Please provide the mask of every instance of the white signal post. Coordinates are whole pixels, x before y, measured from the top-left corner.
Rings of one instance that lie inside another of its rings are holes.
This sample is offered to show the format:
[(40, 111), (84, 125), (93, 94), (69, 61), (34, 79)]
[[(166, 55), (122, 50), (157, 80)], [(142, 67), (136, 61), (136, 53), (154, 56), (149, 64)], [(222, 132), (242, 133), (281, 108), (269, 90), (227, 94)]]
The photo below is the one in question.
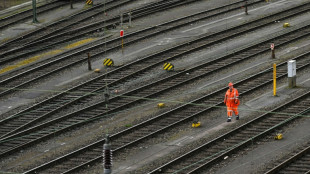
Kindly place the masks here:
[(123, 42), (124, 30), (120, 30), (121, 43), (122, 47), (122, 55), (123, 53)]

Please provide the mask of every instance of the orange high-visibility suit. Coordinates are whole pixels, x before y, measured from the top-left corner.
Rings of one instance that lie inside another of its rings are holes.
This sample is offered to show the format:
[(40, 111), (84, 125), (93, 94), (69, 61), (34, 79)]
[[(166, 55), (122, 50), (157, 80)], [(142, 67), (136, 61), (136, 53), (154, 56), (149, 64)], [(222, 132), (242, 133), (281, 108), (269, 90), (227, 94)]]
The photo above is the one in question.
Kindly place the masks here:
[(231, 119), (232, 115), (232, 112), (234, 112), (237, 117), (238, 120), (239, 118), (238, 105), (240, 104), (239, 97), (238, 99), (239, 95), (238, 90), (235, 88), (233, 88), (232, 83), (229, 83), (230, 89), (228, 89), (225, 95), (224, 102), (226, 104), (227, 108), (227, 113), (228, 119)]

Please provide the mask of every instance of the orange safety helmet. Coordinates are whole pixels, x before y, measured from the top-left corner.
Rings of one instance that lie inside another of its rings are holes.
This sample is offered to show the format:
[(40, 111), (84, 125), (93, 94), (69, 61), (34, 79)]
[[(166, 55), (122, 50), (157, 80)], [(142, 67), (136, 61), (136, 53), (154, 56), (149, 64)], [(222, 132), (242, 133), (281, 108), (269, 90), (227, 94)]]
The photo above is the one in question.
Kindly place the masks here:
[(228, 85), (229, 87), (234, 85), (233, 84), (233, 83), (230, 82)]

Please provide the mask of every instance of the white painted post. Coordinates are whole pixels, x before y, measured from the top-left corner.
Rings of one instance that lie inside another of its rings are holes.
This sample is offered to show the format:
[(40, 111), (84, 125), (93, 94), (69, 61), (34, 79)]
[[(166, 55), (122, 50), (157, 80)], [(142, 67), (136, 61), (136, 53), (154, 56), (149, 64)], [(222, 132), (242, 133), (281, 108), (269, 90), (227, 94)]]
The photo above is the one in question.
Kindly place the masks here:
[(289, 88), (292, 88), (296, 86), (296, 60), (289, 60), (288, 63), (288, 84)]

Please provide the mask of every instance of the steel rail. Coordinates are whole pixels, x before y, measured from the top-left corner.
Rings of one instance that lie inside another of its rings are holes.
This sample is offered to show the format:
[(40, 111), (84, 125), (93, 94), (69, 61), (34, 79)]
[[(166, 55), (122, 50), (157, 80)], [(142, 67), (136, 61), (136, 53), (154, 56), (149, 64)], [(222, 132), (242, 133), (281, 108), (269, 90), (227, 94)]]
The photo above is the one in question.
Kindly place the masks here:
[[(27, 10), (23, 11), (0, 19), (0, 30), (2, 30), (10, 26), (18, 23), (32, 18), (33, 14), (32, 8)], [(69, 3), (69, 2), (57, 0), (55, 0), (53, 1), (48, 3), (37, 7), (37, 15), (42, 14), (60, 7), (64, 5), (70, 4)]]
[[(94, 23), (82, 27), (71, 29), (73, 30), (68, 30), (59, 34), (56, 34), (50, 37), (46, 37), (39, 40), (35, 41), (13, 50), (11, 50), (2, 54), (2, 57), (6, 57), (10, 55), (10, 54), (14, 54), (14, 57), (2, 59), (0, 63), (5, 63), (9, 61), (15, 60), (40, 51), (51, 48), (55, 45), (61, 44), (61, 43), (83, 37), (88, 34), (97, 33), (95, 32), (101, 31), (105, 28), (109, 29), (115, 27), (113, 26), (119, 25), (119, 16), (112, 18), (105, 21), (101, 21)], [(132, 13), (132, 20), (136, 20), (147, 15), (160, 11), (165, 11), (163, 10), (173, 8), (176, 6), (180, 6), (190, 2), (185, 1), (183, 2), (179, 2), (175, 4), (161, 4), (149, 10), (145, 11), (140, 10), (137, 12)], [(235, 3), (230, 4), (220, 7), (221, 8), (238, 4), (244, 3), (244, 1), (240, 1)], [(254, 5), (262, 0), (249, 3), (248, 6)], [(43, 44), (41, 43), (45, 43), (44, 47), (37, 48), (37, 45)], [(240, 10), (240, 7), (236, 7), (236, 8), (228, 10), (226, 12), (238, 9)], [(207, 10), (208, 12), (217, 10), (220, 8), (213, 9)], [(125, 16), (124, 21), (125, 22), (129, 21), (128, 17)], [(20, 51), (23, 53), (16, 55), (18, 51)], [(161, 24), (151, 28), (160, 27)], [(126, 40), (128, 40), (127, 37), (128, 36), (126, 33)], [(60, 37), (61, 41), (57, 41)], [(24, 50), (27, 48), (26, 53)], [(194, 16), (193, 14), (189, 16)], [(175, 21), (177, 20), (172, 20)]]
[[(118, 38), (105, 42), (103, 38), (97, 42), (100, 44), (84, 49), (73, 54), (59, 58), (52, 57), (52, 58), (46, 61), (50, 61), (48, 62), (44, 61), (31, 65), (36, 67), (34, 68), (22, 68), (27, 70), (23, 72), (16, 75), (11, 75), (11, 73), (4, 75), (9, 77), (4, 80), (0, 80), (0, 85), (6, 86), (6, 88), (11, 88), (7, 90), (3, 89), (1, 93), (0, 91), (0, 96), (8, 94), (9, 92), (13, 92), (14, 90), (12, 82), (17, 81), (18, 86), (14, 88), (20, 87), (19, 88), (32, 82), (39, 79), (39, 77), (46, 77), (46, 76), (64, 69), (66, 69), (83, 61), (76, 61), (76, 56), (81, 55), (85, 52), (92, 52), (96, 51), (100, 47), (107, 44), (108, 50), (104, 51), (109, 52), (119, 48), (120, 46)], [(238, 7), (231, 9), (231, 6), (229, 5), (230, 10), (222, 12), (213, 14), (197, 19), (191, 21), (189, 19), (194, 17), (198, 15), (202, 15), (205, 13), (211, 13), (219, 10), (221, 7), (213, 9), (203, 12), (167, 22), (156, 26), (157, 27), (151, 27), (126, 35), (125, 46), (157, 35), (162, 34), (162, 32), (166, 32), (176, 28), (191, 24), (191, 23), (218, 15), (222, 14), (234, 9), (234, 10), (239, 9)], [(37, 75), (35, 79), (32, 77), (27, 78), (27, 74), (31, 76), (38, 71), (40, 72), (40, 75)], [(69, 62), (72, 63), (68, 65), (65, 63), (61, 63), (61, 61)], [(18, 79), (22, 78), (24, 82), (20, 83)], [(44, 73), (41, 73), (40, 69), (44, 69)], [(71, 58), (75, 59), (72, 61), (67, 61)], [(95, 55), (99, 55), (103, 52), (101, 52)], [(172, 26), (175, 22), (177, 25)], [(225, 4), (224, 8), (228, 7)], [(67, 52), (62, 55), (68, 54)], [(234, 3), (230, 5), (235, 5)], [(27, 80), (30, 79), (30, 81)]]
[[(74, 40), (74, 39), (83, 38), (85, 35), (95, 33), (104, 30), (104, 28), (109, 29), (119, 25), (119, 16), (115, 16), (111, 18), (104, 21), (95, 22), (82, 27), (74, 28), (72, 30), (68, 29), (64, 30), (65, 31), (58, 34), (55, 34), (49, 37), (44, 37), (39, 40), (36, 40), (23, 45), (16, 48), (3, 53), (0, 56), (5, 57), (5, 58), (0, 59), (0, 63), (4, 64), (5, 63), (11, 62), (42, 51), (42, 50), (46, 50), (52, 48), (57, 45)], [(191, 2), (187, 1), (182, 2), (178, 0), (177, 2), (171, 1), (165, 1), (161, 3), (157, 3), (150, 9), (146, 11), (143, 7), (139, 9), (132, 11), (132, 20), (136, 20), (141, 17), (152, 14), (157, 12), (162, 11), (186, 4)], [(124, 22), (130, 20), (125, 17)], [(101, 44), (104, 39), (101, 39)], [(10, 57), (11, 54), (14, 57)], [(128, 36), (126, 33), (126, 38)], [(96, 42), (99, 43), (99, 41)]]
[[(87, 16), (85, 15), (76, 19), (77, 17), (76, 15), (74, 19), (78, 20), (73, 22), (66, 21), (66, 27), (59, 27), (55, 29), (51, 28), (48, 28), (49, 33), (46, 31), (37, 38), (30, 40), (21, 42), (26, 44), (21, 45), (19, 40), (19, 44), (11, 46), (5, 51), (3, 51), (4, 53), (0, 55), (3, 58), (11, 54), (15, 54), (16, 51), (22, 51), (41, 44), (47, 41), (49, 46), (45, 46), (42, 48), (47, 48), (60, 43), (80, 37), (89, 32), (83, 32), (80, 34), (71, 37), (69, 36), (75, 32), (87, 31), (90, 26), (98, 25), (98, 22), (91, 24), (85, 24), (85, 26), (79, 27), (75, 29), (76, 25), (80, 25), (82, 21), (87, 21), (90, 17), (99, 15), (99, 14), (103, 13), (103, 10), (93, 14)], [(173, 7), (184, 4), (192, 2), (196, 0), (187, 0), (182, 2), (182, 0), (171, 0), (169, 1), (163, 0), (156, 3), (150, 3), (147, 5), (131, 11), (134, 15), (133, 17), (137, 18), (145, 14), (150, 14), (159, 11), (163, 11), (164, 9)], [(122, 5), (125, 5), (136, 0), (127, 0), (113, 5), (116, 1), (109, 1), (105, 4), (109, 7), (104, 11), (108, 11), (113, 9), (118, 8)], [(113, 26), (119, 25), (119, 16), (114, 16), (111, 18), (105, 20), (105, 22), (101, 21), (101, 24), (106, 22), (109, 25), (106, 26), (110, 28)], [(59, 39), (66, 38), (58, 43), (50, 43), (50, 38), (55, 38)], [(94, 8), (100, 8), (104, 6), (104, 4), (99, 4)], [(99, 31), (103, 31), (102, 30), (104, 26), (99, 27)], [(51, 37), (55, 35), (57, 37)], [(126, 14), (130, 12), (128, 11)], [(108, 4), (111, 3), (111, 5)], [(1, 44), (0, 47), (1, 49)]]
[[(16, 118), (12, 116), (13, 117), (11, 117), (7, 119), (2, 121), (3, 122), (1, 123), (6, 122), (11, 119)], [(45, 116), (48, 114), (55, 113), (54, 112), (58, 109), (55, 110), (55, 108), (56, 107), (51, 108), (54, 109), (54, 110), (53, 110), (49, 113), (48, 112)], [(65, 106), (67, 106), (63, 104), (65, 103), (59, 103), (60, 105)], [(36, 122), (38, 120), (42, 118), (37, 118), (39, 119), (35, 119)], [(2, 126), (2, 129), (5, 129), (5, 126)], [(88, 96), (86, 95), (90, 95), (88, 94), (83, 96), (82, 97)], [(30, 124), (24, 124), (28, 126)], [(22, 128), (25, 128), (25, 126), (22, 126)], [(33, 115), (33, 111), (32, 113), (29, 114)], [(43, 112), (41, 111), (43, 110), (39, 111), (39, 112)], [(105, 85), (100, 85), (103, 86)], [(102, 89), (104, 88), (99, 88)], [(17, 130), (13, 131), (14, 132)], [(149, 69), (148, 67), (147, 69)], [(54, 106), (54, 104), (52, 105)], [(43, 109), (45, 109), (44, 107)]]
[(267, 172), (264, 174), (275, 174), (279, 173), (283, 174), (296, 172), (294, 173), (303, 173), (305, 174), (310, 172), (310, 146), (308, 146), (288, 159), (278, 165)]
[[(122, 150), (133, 146), (137, 143), (142, 143), (140, 142), (144, 140), (158, 135), (165, 131), (181, 124), (189, 121), (201, 114), (214, 109), (214, 107), (222, 105), (222, 98), (217, 101), (217, 104), (213, 104), (206, 108), (205, 106), (200, 106), (205, 108), (203, 110), (199, 109), (194, 115), (190, 114), (190, 112), (182, 110), (185, 108), (188, 110), (194, 110), (199, 107), (191, 105), (194, 104), (204, 103), (200, 100), (209, 100), (216, 95), (220, 94), (228, 88), (225, 87), (211, 94), (207, 95), (183, 105), (179, 107), (155, 117), (151, 119), (138, 124), (132, 127), (115, 134), (111, 136), (111, 140), (113, 143), (113, 154), (118, 154)], [(89, 154), (93, 154), (93, 159), (86, 162), (81, 161), (77, 162), (81, 165), (69, 170), (63, 173), (69, 173), (76, 172), (76, 170), (79, 170), (85, 166), (91, 165), (95, 163), (101, 162), (102, 158), (101, 154), (102, 148), (103, 143), (104, 145), (104, 139), (80, 149), (58, 158), (40, 166), (30, 170), (24, 173), (39, 172), (45, 170), (49, 167), (57, 168), (66, 161), (76, 161), (73, 159), (83, 159), (82, 155)], [(253, 90), (265, 85), (268, 83), (271, 84), (273, 80), (269, 80), (269, 82), (264, 83), (246, 91), (242, 92), (242, 95), (245, 95), (246, 93), (253, 92)], [(250, 77), (236, 83), (240, 89), (244, 82), (250, 81)], [(166, 123), (162, 122), (158, 123), (161, 118), (167, 122), (167, 118), (171, 119), (172, 115), (176, 118)], [(185, 112), (186, 117), (180, 117), (180, 112)], [(131, 134), (135, 138), (132, 140), (134, 138), (129, 138)], [(151, 128), (152, 127), (156, 127), (157, 124), (157, 129)], [(271, 72), (273, 70), (265, 70)], [(137, 130), (141, 130), (139, 134)], [(144, 135), (141, 131), (145, 132)], [(252, 81), (256, 81), (253, 78)], [(97, 152), (97, 155), (93, 152)], [(123, 140), (118, 140), (123, 138)], [(131, 139), (128, 144), (129, 139)], [(150, 126), (150, 122), (152, 126)]]
[[(225, 156), (228, 156), (239, 151), (245, 147), (249, 146), (254, 142), (270, 133), (276, 129), (300, 117), (299, 116), (309, 112), (310, 106), (310, 90), (304, 94), (293, 99), (293, 101), (290, 101), (265, 114), (261, 115), (254, 119), (215, 139), (208, 142), (161, 166), (150, 172), (148, 174), (165, 173), (177, 172), (180, 173), (200, 173), (205, 172), (207, 167), (210, 167), (215, 164), (223, 160)], [(280, 113), (286, 113), (289, 115), (277, 114)], [(302, 101), (303, 106), (299, 106)]]
[[(13, 79), (11, 78), (6, 80), (1, 82), (3, 83), (1, 84), (7, 83), (11, 80)], [(23, 83), (16, 87), (21, 87), (21, 85), (25, 85), (31, 82), (30, 80), (29, 82), (27, 82)], [(81, 52), (79, 52), (76, 54), (70, 56), (77, 56), (77, 54), (81, 54)], [(33, 73), (33, 71), (28, 71), (28, 73)], [(97, 46), (93, 47), (94, 48), (98, 48), (98, 44)], [(56, 72), (61, 69), (57, 69), (57, 70), (54, 71)], [(42, 77), (46, 77), (44, 74)], [(7, 93), (5, 92), (1, 93), (3, 94)], [(95, 55), (98, 55), (102, 52), (99, 53)], [(175, 47), (173, 48), (171, 49), (173, 49), (177, 48)], [(76, 62), (77, 63), (82, 61), (80, 61)], [(74, 66), (76, 64), (74, 63), (73, 63)], [(44, 67), (46, 66), (41, 66)], [(25, 79), (24, 77), (23, 79)]]
[[(285, 69), (285, 64), (284, 66), (285, 63), (282, 64), (278, 66), (281, 67), (281, 65), (283, 70), (283, 65)], [(285, 76), (285, 72), (284, 74), (282, 69), (281, 72), (282, 70), (282, 74), (281, 77)], [(44, 124), (46, 125), (43, 125), (43, 127), (48, 126), (48, 124)], [(272, 80), (268, 81), (265, 82), (268, 83), (270, 82), (270, 84)], [(270, 69), (267, 71), (272, 72), (272, 70)], [(302, 64), (303, 64), (305, 63), (298, 61)], [(53, 135), (55, 134), (55, 132), (50, 135), (54, 134)], [(222, 89), (225, 90), (226, 90), (226, 88)], [(305, 56), (307, 55), (303, 55), (301, 56)], [(300, 68), (302, 67), (297, 66)], [(304, 67), (306, 66), (301, 66)], [(221, 93), (223, 92), (222, 90)], [(280, 78), (279, 76), (278, 78)], [(264, 77), (263, 79), (265, 79)], [(238, 85), (237, 83), (236, 85)], [(13, 149), (12, 151), (14, 151)], [(16, 149), (15, 150), (16, 152)]]
[[(107, 0), (105, 4), (99, 4), (95, 5), (91, 8), (87, 9), (75, 14), (69, 16), (61, 20), (56, 21), (52, 23), (41, 28), (36, 29), (20, 36), (19, 36), (0, 45), (0, 51), (3, 52), (19, 46), (21, 42), (23, 43), (27, 43), (36, 39), (46, 37), (52, 36), (55, 33), (62, 31), (71, 26), (81, 22), (85, 21), (91, 17), (96, 16), (102, 13), (102, 11), (96, 12), (96, 9), (100, 8), (104, 8), (105, 5), (106, 7), (106, 11), (110, 10), (109, 6), (112, 6), (112, 9), (125, 5), (136, 0), (123, 0), (120, 3), (121, 0)], [(119, 4), (116, 7), (115, 4)], [(61, 26), (64, 24), (66, 26)]]
[[(114, 104), (114, 107), (108, 109), (100, 109), (102, 113), (98, 113), (97, 115), (107, 114), (122, 110), (131, 106), (144, 100), (145, 99), (127, 99), (126, 102), (122, 101), (122, 96), (127, 96), (127, 97), (131, 96), (147, 98), (151, 98), (159, 95), (164, 92), (185, 84), (214, 73), (225, 68), (249, 59), (259, 53), (254, 53), (254, 55), (249, 55), (245, 57), (237, 53), (239, 52), (234, 52), (235, 55), (227, 55), (219, 59), (213, 60), (205, 63), (198, 66), (193, 67), (185, 71), (180, 72), (147, 85), (146, 85), (125, 93), (121, 96), (117, 96), (111, 99), (110, 103)], [(95, 110), (105, 105), (105, 101), (93, 105), (72, 113), (66, 115), (59, 118), (54, 119), (46, 124), (40, 125), (34, 129), (39, 129), (38, 127), (47, 129), (53, 123), (61, 122), (66, 125), (65, 119), (69, 119), (73, 117), (80, 117), (77, 115), (93, 115), (87, 112)], [(35, 120), (30, 123), (22, 126), (17, 129), (10, 129), (12, 131), (0, 137), (4, 139), (12, 138), (29, 134), (33, 132), (33, 127), (32, 132), (28, 132), (32, 129), (25, 130), (27, 131), (21, 131), (40, 120)], [(282, 63), (278, 69), (278, 74), (283, 75), (282, 76), (286, 74), (285, 68), (287, 67)], [(285, 42), (278, 45), (279, 48), (289, 43), (294, 40), (305, 37), (302, 35), (294, 39), (288, 38), (289, 42)], [(309, 63), (303, 61), (299, 61), (298, 65), (301, 67), (305, 67), (309, 65)], [(295, 59), (302, 59), (308, 55), (307, 53)], [(260, 54), (269, 50), (268, 48), (261, 50)], [(222, 66), (222, 62), (231, 62), (229, 63)], [(44, 116), (51, 118), (50, 114)], [(81, 122), (81, 119), (78, 119), (77, 122)], [(259, 47), (256, 44), (255, 48)], [(301, 33), (306, 33), (302, 31)], [(121, 101), (119, 106), (119, 101)], [(87, 117), (83, 119), (88, 119)], [(12, 126), (14, 124), (10, 123)], [(72, 120), (69, 122), (72, 123)], [(302, 64), (303, 66), (299, 65)]]

